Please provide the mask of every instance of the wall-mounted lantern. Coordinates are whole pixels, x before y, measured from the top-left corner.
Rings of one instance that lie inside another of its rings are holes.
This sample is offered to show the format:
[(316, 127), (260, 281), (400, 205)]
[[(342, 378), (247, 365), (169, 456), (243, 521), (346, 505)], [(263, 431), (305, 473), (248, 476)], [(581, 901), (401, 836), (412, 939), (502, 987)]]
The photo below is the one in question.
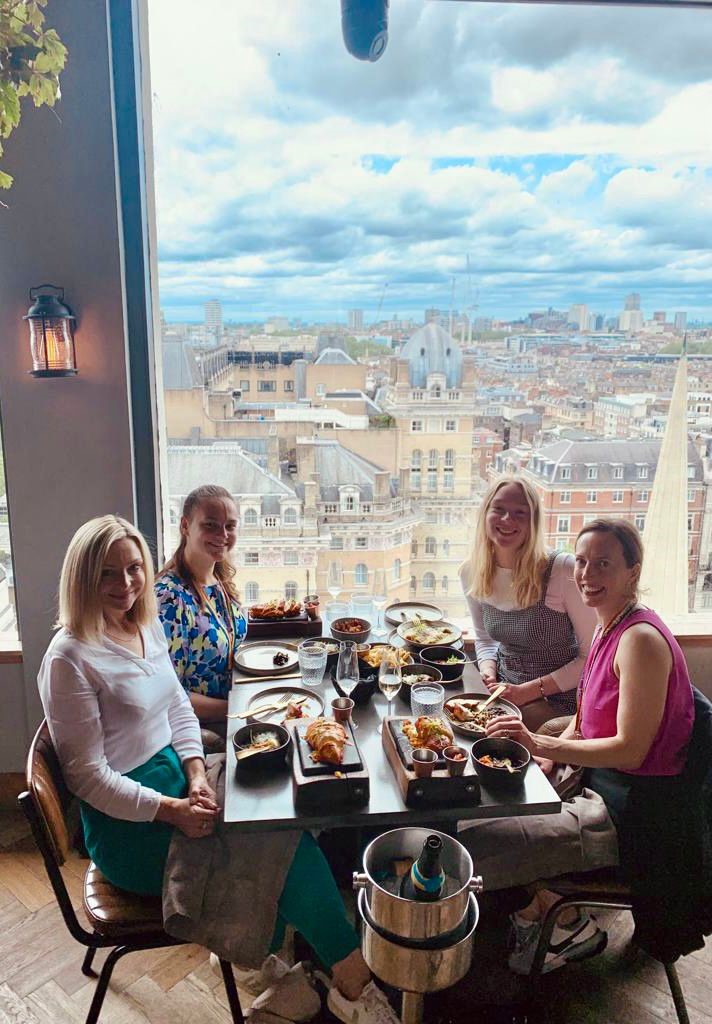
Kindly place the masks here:
[(29, 295), (33, 303), (24, 319), (28, 321), (30, 328), (30, 343), (33, 368), (28, 372), (37, 377), (63, 377), (77, 374), (74, 338), (74, 326), (75, 318), (68, 307), (64, 304), (64, 289), (51, 285), (45, 284), (30, 289)]

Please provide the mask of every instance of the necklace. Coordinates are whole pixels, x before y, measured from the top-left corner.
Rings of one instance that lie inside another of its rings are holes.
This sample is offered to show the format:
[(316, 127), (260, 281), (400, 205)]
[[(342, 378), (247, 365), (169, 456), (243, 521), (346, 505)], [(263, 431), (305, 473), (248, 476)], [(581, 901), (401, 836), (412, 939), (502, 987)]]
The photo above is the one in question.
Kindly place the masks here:
[(577, 703), (575, 725), (575, 738), (582, 739), (581, 726), (584, 697), (604, 638), (610, 634), (626, 617), (638, 609), (638, 602), (634, 600), (629, 603), (607, 623), (603, 627), (597, 626), (592, 643), (585, 675), (582, 679), (577, 695)]

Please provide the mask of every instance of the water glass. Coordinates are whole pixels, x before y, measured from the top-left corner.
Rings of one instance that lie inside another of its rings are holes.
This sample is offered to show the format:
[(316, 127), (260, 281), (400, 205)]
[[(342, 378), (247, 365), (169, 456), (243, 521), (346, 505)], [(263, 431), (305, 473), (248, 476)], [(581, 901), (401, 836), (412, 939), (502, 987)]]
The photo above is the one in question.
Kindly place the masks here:
[(349, 616), (349, 605), (344, 602), (331, 601), (326, 603), (324, 609), (324, 626), (325, 630), (330, 629), (331, 625), (335, 620)]
[(352, 614), (356, 617), (360, 617), (372, 622), (373, 610), (373, 604), (370, 596), (366, 595), (354, 595), (351, 600), (351, 604)]
[(311, 644), (302, 642), (298, 648), (298, 658), (300, 671), (304, 685), (308, 688), (322, 684), (327, 658), (327, 650), (323, 644)]
[(431, 717), (440, 717), (443, 712), (445, 697), (444, 688), (437, 682), (416, 684), (411, 687), (411, 710), (414, 717), (424, 716)]

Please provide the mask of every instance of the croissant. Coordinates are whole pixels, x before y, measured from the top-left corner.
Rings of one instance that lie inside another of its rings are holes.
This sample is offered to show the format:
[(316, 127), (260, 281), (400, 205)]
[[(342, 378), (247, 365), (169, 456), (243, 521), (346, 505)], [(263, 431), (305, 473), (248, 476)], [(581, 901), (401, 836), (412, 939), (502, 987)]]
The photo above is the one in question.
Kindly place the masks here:
[(316, 718), (308, 727), (305, 734), (305, 738), (312, 750), (311, 756), (314, 762), (339, 765), (343, 763), (344, 749), (347, 742), (347, 735), (343, 726), (332, 719)]

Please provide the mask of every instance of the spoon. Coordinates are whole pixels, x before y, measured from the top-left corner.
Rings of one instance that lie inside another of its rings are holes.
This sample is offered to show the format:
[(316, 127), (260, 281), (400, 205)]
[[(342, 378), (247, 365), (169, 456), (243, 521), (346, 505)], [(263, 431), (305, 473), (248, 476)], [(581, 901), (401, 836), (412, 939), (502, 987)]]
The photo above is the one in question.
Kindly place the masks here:
[(500, 684), (490, 695), (484, 703), (480, 703), (478, 707), (478, 711), (485, 710), (506, 688), (506, 684)]

